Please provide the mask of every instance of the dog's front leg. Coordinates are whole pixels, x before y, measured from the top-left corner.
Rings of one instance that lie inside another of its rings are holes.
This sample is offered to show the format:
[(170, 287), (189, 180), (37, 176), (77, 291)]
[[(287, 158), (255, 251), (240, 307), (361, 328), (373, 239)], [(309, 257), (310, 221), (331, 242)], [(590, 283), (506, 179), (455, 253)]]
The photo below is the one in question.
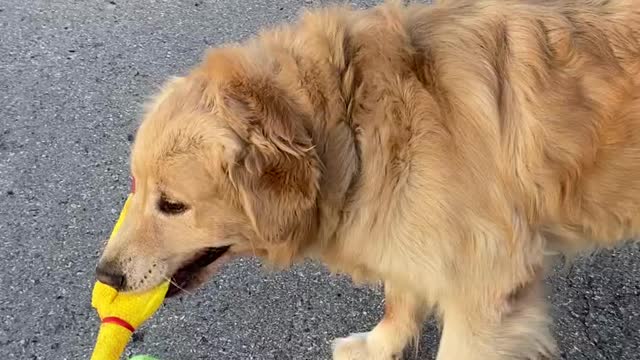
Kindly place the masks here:
[(334, 340), (333, 360), (385, 360), (400, 359), (404, 350), (409, 343), (418, 339), (420, 330), (429, 308), (421, 298), (406, 290), (397, 288), (387, 282), (385, 286), (385, 313), (383, 318), (370, 332), (354, 334), (348, 337)]
[(548, 315), (542, 291), (542, 280), (536, 280), (527, 285), (515, 290), (506, 297), (492, 299), (492, 296), (481, 296), (470, 294), (445, 301), (440, 305), (445, 317), (437, 360), (543, 360), (555, 359), (556, 345), (550, 330), (551, 321)]

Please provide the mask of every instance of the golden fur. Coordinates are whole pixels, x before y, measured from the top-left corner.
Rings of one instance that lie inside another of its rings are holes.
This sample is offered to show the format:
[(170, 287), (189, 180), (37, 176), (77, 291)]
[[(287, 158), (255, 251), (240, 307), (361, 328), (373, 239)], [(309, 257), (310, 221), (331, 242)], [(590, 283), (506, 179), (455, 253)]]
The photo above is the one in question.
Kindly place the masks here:
[[(132, 172), (138, 183), (131, 210), (118, 236), (106, 247), (101, 264), (117, 268), (127, 276), (127, 291), (156, 286), (202, 248), (232, 245), (224, 258), (251, 253), (283, 266), (304, 258), (317, 259), (359, 281), (385, 283), (386, 315), (372, 331), (335, 341), (333, 359), (393, 359), (416, 337), (423, 321), (434, 310), (443, 324), (438, 360), (544, 359), (556, 352), (541, 287), (546, 252), (574, 253), (596, 247), (613, 246), (640, 233), (640, 0), (597, 0), (551, 1), (459, 0), (432, 6), (387, 3), (366, 11), (335, 7), (307, 11), (297, 23), (269, 30), (248, 41), (213, 50), (188, 75), (171, 80), (150, 107), (139, 130), (132, 152)], [(158, 211), (159, 194), (189, 207), (182, 214), (168, 215)], [(198, 274), (202, 282), (221, 262), (217, 261)]]

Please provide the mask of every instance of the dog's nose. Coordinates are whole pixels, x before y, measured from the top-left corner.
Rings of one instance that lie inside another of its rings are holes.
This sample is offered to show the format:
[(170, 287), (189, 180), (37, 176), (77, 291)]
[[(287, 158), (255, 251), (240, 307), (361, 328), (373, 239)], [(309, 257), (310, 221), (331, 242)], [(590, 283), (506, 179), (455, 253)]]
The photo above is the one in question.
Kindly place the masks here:
[(107, 262), (98, 264), (96, 270), (96, 274), (97, 280), (118, 290), (124, 289), (126, 281), (124, 274), (120, 271), (112, 263)]

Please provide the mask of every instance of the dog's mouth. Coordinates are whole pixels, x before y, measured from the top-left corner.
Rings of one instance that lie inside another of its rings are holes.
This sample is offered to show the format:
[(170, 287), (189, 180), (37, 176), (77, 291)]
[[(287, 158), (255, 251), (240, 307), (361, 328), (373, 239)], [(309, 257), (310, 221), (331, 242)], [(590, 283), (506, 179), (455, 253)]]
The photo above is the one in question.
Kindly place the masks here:
[(181, 293), (195, 288), (202, 284), (209, 276), (213, 270), (211, 265), (218, 260), (228, 252), (230, 246), (222, 246), (224, 247), (207, 248), (199, 252), (182, 266), (172, 275), (169, 289), (167, 293), (166, 297), (172, 297)]

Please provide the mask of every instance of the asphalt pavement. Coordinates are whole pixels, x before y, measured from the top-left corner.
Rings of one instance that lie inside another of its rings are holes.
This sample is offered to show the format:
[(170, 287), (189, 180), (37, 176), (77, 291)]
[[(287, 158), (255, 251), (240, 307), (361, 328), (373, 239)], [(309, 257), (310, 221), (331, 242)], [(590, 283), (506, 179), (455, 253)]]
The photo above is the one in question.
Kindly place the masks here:
[[(248, 37), (262, 26), (295, 18), (300, 8), (319, 5), (319, 1), (198, 0), (184, 1), (157, 0), (0, 0), (0, 359), (89, 359), (98, 323), (89, 301), (94, 269), (103, 241), (108, 235), (128, 191), (128, 150), (145, 101), (169, 75), (182, 74), (198, 62), (207, 47)], [(227, 265), (209, 284), (192, 296), (167, 301), (158, 314), (135, 336), (126, 354), (152, 354), (164, 359), (329, 359), (330, 339), (371, 328), (382, 314), (382, 298), (378, 289), (354, 287), (346, 278), (329, 275), (319, 264), (306, 264), (278, 274), (268, 271), (256, 261), (242, 260)], [(549, 281), (550, 299), (564, 360), (640, 359), (640, 246), (632, 245), (579, 260), (567, 273), (555, 273)], [(432, 359), (437, 345), (437, 328), (427, 324), (420, 344), (419, 359)], [(359, 7), (375, 2), (357, 1)]]

